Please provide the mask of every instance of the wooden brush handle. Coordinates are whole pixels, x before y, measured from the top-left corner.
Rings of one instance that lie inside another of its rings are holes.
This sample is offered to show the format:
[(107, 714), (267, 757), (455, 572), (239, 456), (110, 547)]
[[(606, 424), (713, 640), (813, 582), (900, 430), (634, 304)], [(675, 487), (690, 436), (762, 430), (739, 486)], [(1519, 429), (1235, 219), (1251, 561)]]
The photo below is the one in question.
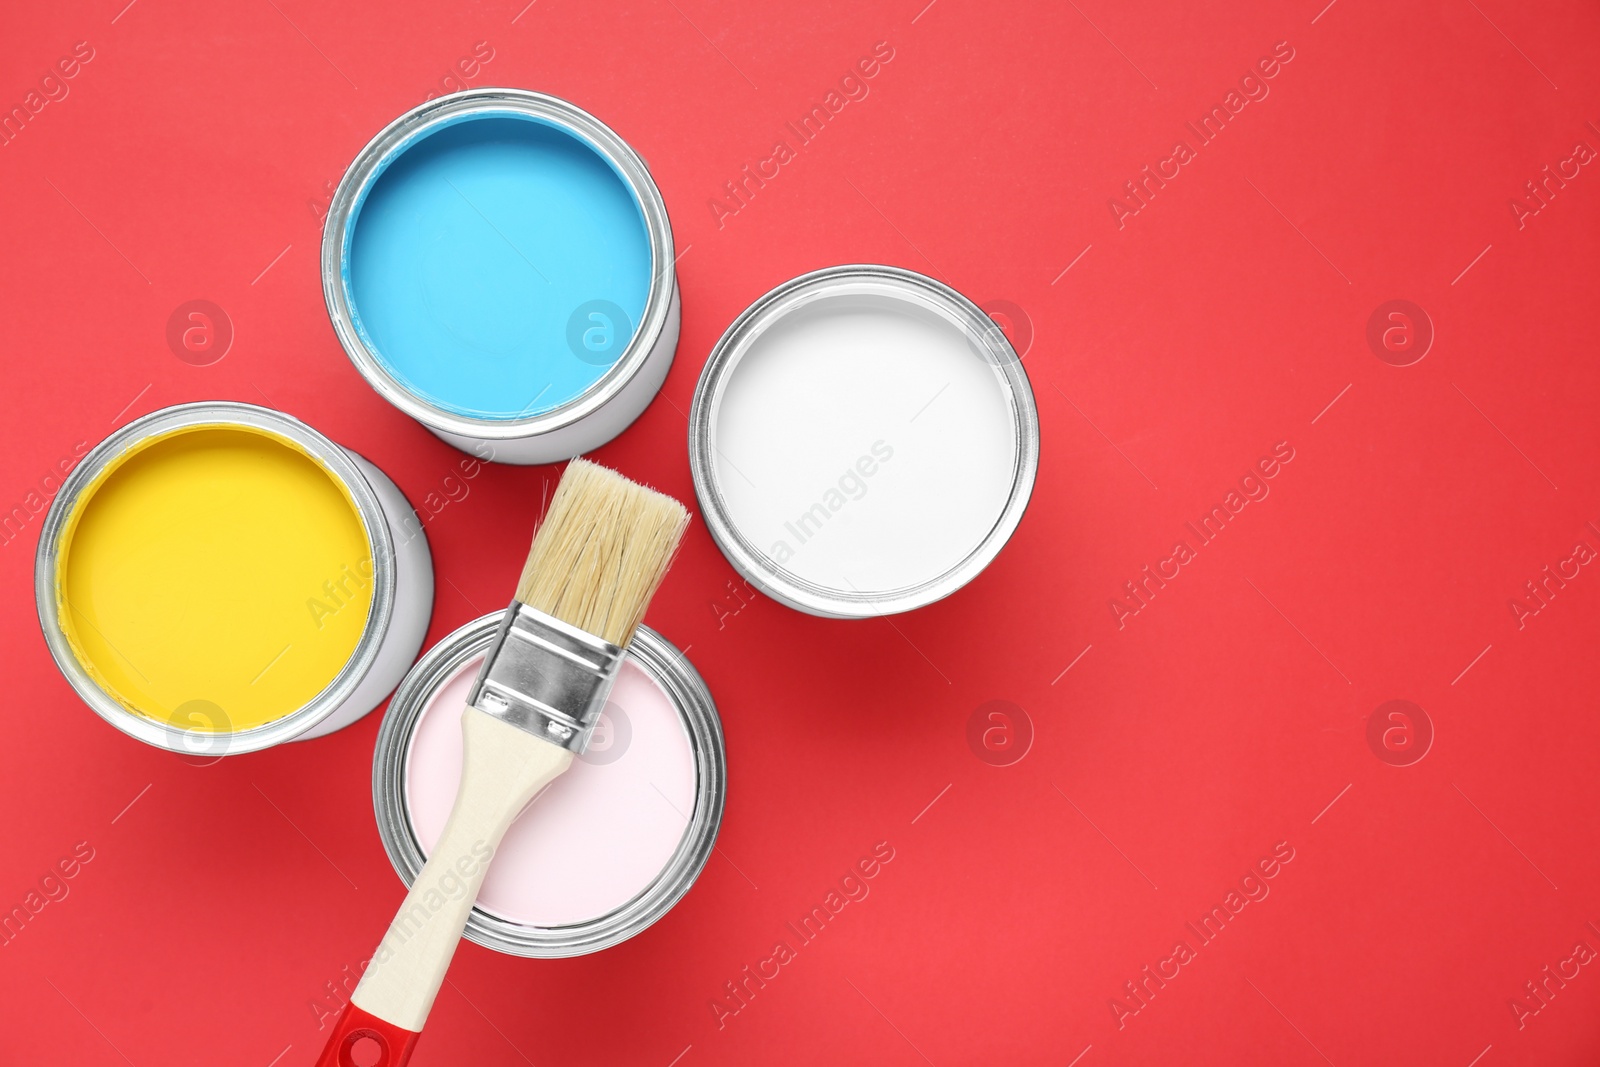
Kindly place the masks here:
[[(408, 1059), (416, 1033), (421, 1031), (463, 931), (491, 859), (512, 821), (542, 788), (570, 767), (574, 754), (469, 706), (461, 717), (464, 741), (462, 779), (452, 811), (439, 839), (362, 978), (317, 1067), (346, 1067), (353, 1062), (349, 1048), (363, 1038), (374, 1040), (384, 1049), (379, 1063), (386, 1067), (398, 1067)], [(403, 1032), (387, 1034), (374, 1020)]]

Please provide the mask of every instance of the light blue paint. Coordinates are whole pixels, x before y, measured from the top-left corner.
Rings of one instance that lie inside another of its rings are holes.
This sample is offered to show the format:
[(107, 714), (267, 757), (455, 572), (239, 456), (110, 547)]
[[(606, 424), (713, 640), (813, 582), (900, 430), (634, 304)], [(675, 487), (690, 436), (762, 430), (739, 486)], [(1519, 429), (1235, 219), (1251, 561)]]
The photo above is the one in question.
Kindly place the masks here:
[[(387, 371), (413, 393), (452, 413), (486, 419), (524, 418), (564, 406), (595, 385), (625, 349), (645, 307), (651, 276), (651, 250), (643, 215), (629, 187), (591, 145), (570, 133), (533, 119), (500, 115), (467, 117), (399, 148), (360, 200), (348, 230), (344, 281), (356, 326)], [(612, 305), (612, 313), (587, 307), (597, 300)], [(619, 308), (626, 323), (609, 323)]]

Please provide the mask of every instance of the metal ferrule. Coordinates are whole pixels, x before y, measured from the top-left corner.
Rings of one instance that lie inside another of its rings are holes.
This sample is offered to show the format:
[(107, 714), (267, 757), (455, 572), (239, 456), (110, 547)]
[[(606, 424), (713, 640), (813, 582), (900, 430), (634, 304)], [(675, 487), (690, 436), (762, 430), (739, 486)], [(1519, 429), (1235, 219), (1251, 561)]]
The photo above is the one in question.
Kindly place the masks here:
[(624, 660), (624, 649), (515, 600), (501, 622), (468, 699), (468, 705), (576, 754), (584, 753)]

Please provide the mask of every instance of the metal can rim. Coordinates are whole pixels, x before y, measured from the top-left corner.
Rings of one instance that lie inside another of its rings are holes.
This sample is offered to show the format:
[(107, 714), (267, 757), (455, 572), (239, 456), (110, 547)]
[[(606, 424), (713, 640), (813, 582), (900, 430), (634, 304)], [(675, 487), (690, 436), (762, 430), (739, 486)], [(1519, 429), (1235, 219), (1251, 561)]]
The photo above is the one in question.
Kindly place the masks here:
[[(514, 88), (484, 87), (459, 92), (422, 103), (395, 119), (362, 148), (340, 179), (324, 221), (321, 254), (322, 287), (330, 320), (347, 357), (372, 387), (390, 403), (432, 429), (486, 441), (515, 440), (539, 435), (578, 422), (610, 402), (641, 369), (666, 325), (676, 284), (673, 236), (665, 202), (642, 157), (611, 128), (575, 104), (547, 94)], [(478, 418), (449, 411), (412, 392), (382, 365), (356, 322), (348, 287), (348, 247), (352, 237), (351, 223), (362, 200), (388, 166), (413, 145), (444, 126), (473, 117), (488, 117), (497, 113), (538, 120), (578, 138), (610, 165), (634, 196), (644, 219), (652, 257), (651, 281), (641, 319), (625, 351), (600, 379), (572, 401), (543, 413), (521, 419)]]
[[(376, 492), (343, 448), (310, 426), (288, 414), (256, 405), (229, 401), (203, 401), (175, 405), (155, 411), (118, 428), (90, 450), (64, 480), (47, 513), (35, 557), (34, 587), (37, 613), (45, 641), (56, 664), (81, 699), (112, 726), (148, 744), (182, 754), (216, 756), (257, 751), (295, 738), (329, 717), (348, 699), (375, 663), (393, 614), (396, 592), (395, 549), (385, 513)], [(81, 495), (112, 462), (142, 440), (167, 433), (205, 428), (242, 427), (279, 435), (304, 450), (348, 491), (372, 548), (374, 593), (365, 627), (349, 660), (322, 691), (300, 708), (261, 726), (215, 734), (183, 729), (131, 710), (102, 688), (79, 661), (59, 623), (56, 601), (61, 534)]]
[[(496, 951), (529, 958), (562, 958), (595, 952), (631, 938), (659, 920), (688, 892), (712, 854), (724, 809), (727, 770), (724, 739), (716, 706), (701, 676), (675, 646), (651, 627), (640, 625), (626, 651), (668, 695), (681, 715), (695, 760), (697, 781), (695, 807), (673, 854), (652, 882), (627, 902), (594, 920), (555, 927), (536, 927), (507, 920), (475, 906), (464, 929), (467, 939)], [(381, 841), (394, 869), (409, 889), (426, 860), (411, 826), (405, 794), (406, 765), (416, 725), (432, 694), (462, 666), (487, 649), (504, 613), (494, 612), (470, 621), (439, 640), (412, 668), (395, 692), (385, 712), (375, 745), (372, 778), (374, 810)]]
[[(911, 610), (944, 598), (968, 583), (995, 558), (1019, 525), (1033, 490), (1039, 460), (1040, 434), (1036, 402), (1028, 376), (1003, 330), (972, 301), (945, 283), (907, 269), (876, 264), (845, 264), (812, 271), (780, 284), (756, 300), (730, 324), (712, 350), (698, 380), (689, 415), (688, 446), (693, 483), (708, 531), (735, 569), (766, 594), (803, 612), (833, 618), (869, 618)], [(1011, 488), (1005, 504), (989, 532), (969, 554), (942, 574), (905, 588), (879, 592), (839, 591), (810, 581), (782, 568), (756, 547), (733, 522), (718, 478), (714, 458), (714, 430), (720, 404), (730, 377), (757, 334), (798, 306), (798, 299), (815, 291), (854, 282), (876, 282), (902, 289), (948, 313), (981, 351), (1004, 383), (1016, 441)]]

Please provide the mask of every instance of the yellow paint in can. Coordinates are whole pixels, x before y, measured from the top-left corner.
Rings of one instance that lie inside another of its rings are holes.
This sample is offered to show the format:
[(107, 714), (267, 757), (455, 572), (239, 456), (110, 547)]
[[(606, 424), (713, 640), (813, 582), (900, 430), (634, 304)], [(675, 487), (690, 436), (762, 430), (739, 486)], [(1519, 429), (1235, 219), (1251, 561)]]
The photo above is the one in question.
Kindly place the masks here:
[(131, 711), (182, 727), (235, 732), (273, 722), (309, 703), (335, 679), (354, 653), (371, 613), (374, 574), (368, 532), (347, 490), (330, 472), (289, 440), (251, 427), (212, 426), (185, 429), (139, 443), (111, 464), (80, 495), (62, 533), (57, 579), (59, 621), (79, 661), (101, 687)]

